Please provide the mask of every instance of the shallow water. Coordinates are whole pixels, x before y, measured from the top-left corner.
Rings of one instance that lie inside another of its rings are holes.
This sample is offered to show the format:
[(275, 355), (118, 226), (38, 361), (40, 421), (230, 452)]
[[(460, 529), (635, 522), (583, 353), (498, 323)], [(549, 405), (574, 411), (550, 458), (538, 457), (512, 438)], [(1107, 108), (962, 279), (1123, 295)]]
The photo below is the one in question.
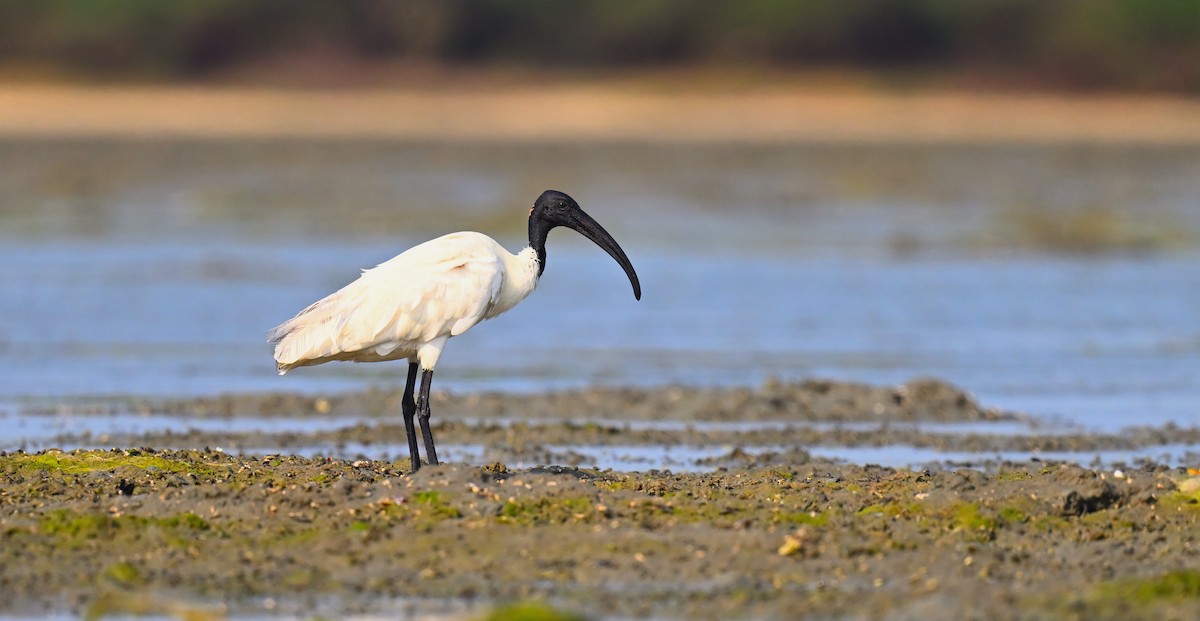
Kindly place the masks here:
[[(85, 402), (97, 396), (177, 396), (266, 391), (328, 392), (399, 384), (404, 366), (335, 364), (276, 376), (263, 333), (311, 302), (421, 239), (460, 228), (484, 229), (513, 250), (521, 247), (525, 205), (545, 186), (569, 190), (626, 248), (641, 276), (645, 298), (635, 303), (620, 270), (605, 254), (568, 231), (551, 236), (546, 274), (536, 295), (510, 313), (452, 341), (438, 369), (438, 389), (529, 391), (590, 385), (753, 385), (770, 378), (823, 377), (882, 384), (935, 375), (965, 388), (987, 406), (1024, 411), (1054, 425), (1109, 432), (1131, 425), (1200, 425), (1200, 148), (836, 146), (686, 147), (486, 145), (473, 148), (377, 143), (14, 142), (0, 143), (0, 248), (0, 414), (30, 403)], [(4, 425), (0, 445), (11, 447), (22, 440), (21, 426)]]
[[(1172, 444), (1134, 449), (1087, 451), (1001, 451), (983, 452), (949, 451), (898, 444), (877, 447), (814, 446), (807, 449), (811, 455), (855, 464), (872, 464), (895, 468), (939, 468), (960, 466), (993, 469), (1005, 462), (1023, 463), (1033, 460), (1070, 463), (1099, 468), (1128, 467), (1142, 460), (1174, 467), (1192, 464), (1200, 455), (1200, 446), (1188, 444)], [(735, 450), (750, 457), (771, 453), (787, 453), (792, 447), (785, 445), (707, 446), (615, 445), (553, 445), (545, 447), (552, 457), (559, 458), (553, 463), (620, 472), (662, 470), (677, 472), (704, 472), (736, 465), (737, 461), (727, 457)], [(407, 447), (400, 445), (347, 443), (339, 445), (315, 445), (288, 451), (304, 457), (330, 456), (393, 461), (408, 459)], [(437, 450), (447, 462), (484, 465), (497, 460), (489, 457), (489, 447), (478, 445), (447, 445)], [(521, 469), (549, 465), (539, 460), (505, 459), (505, 466)]]

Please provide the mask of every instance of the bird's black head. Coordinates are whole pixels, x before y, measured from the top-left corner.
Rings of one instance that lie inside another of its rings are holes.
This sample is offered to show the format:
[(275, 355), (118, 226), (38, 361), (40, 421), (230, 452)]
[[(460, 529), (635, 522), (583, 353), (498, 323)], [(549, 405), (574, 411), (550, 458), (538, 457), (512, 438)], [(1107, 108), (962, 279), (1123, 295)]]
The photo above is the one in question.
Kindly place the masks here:
[(575, 200), (563, 192), (552, 190), (547, 190), (541, 194), (530, 210), (529, 219), (529, 237), (530, 243), (537, 253), (539, 261), (539, 276), (544, 269), (546, 260), (545, 243), (549, 231), (558, 226), (563, 226), (573, 229), (582, 234), (602, 248), (619, 263), (626, 273), (633, 287), (635, 298), (640, 300), (640, 283), (632, 265), (622, 249), (606, 230), (580, 208)]
[(552, 228), (556, 226), (570, 226), (570, 217), (573, 212), (581, 210), (577, 202), (571, 197), (565, 193), (553, 190), (547, 190), (541, 194), (531, 208), (530, 215), (531, 220), (536, 218), (547, 224)]

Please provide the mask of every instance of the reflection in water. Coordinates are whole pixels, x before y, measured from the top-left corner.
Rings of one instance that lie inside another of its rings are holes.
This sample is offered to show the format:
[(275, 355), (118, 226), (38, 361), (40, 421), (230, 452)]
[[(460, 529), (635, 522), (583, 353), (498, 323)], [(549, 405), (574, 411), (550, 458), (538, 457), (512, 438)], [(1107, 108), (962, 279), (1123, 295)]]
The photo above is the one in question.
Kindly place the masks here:
[(444, 146), (342, 142), (9, 142), (0, 145), (6, 164), (0, 174), (0, 397), (8, 401), (130, 394), (178, 395), (261, 390), (329, 391), (402, 383), (403, 366), (342, 364), (276, 377), (263, 333), (310, 301), (420, 240), (458, 228), (483, 230), (515, 250), (522, 246), (526, 206), (547, 186), (569, 190), (625, 244), (645, 284), (643, 302), (629, 301), (623, 276), (603, 254), (569, 232), (557, 232), (540, 289), (528, 303), (456, 340), (439, 369), (442, 385), (457, 390), (531, 390), (588, 384), (738, 384), (816, 376), (891, 383), (917, 376), (939, 376), (969, 389), (988, 405), (1062, 417), (1092, 428), (1200, 420), (1200, 261), (1195, 245), (1200, 219), (1200, 149), (1176, 148), (764, 146), (680, 147), (533, 145)]

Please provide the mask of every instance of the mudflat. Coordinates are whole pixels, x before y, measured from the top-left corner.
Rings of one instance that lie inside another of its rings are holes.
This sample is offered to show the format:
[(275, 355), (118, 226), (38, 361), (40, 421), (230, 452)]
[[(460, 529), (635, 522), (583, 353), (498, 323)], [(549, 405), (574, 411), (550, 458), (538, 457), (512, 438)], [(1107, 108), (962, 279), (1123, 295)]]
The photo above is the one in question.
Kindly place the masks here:
[[(455, 463), (411, 472), (407, 458), (301, 457), (270, 446), (269, 437), (210, 431), (114, 439), (118, 448), (0, 454), (0, 586), (3, 612), (147, 613), (208, 619), (254, 615), (427, 615), (470, 618), (498, 602), (547, 601), (561, 612), (602, 618), (1189, 619), (1200, 602), (1200, 480), (1194, 472), (1148, 461), (1092, 468), (1054, 461), (995, 461), (970, 467), (895, 468), (814, 458), (804, 447), (848, 440), (776, 429), (778, 451), (749, 453), (736, 449), (748, 438), (704, 438), (688, 434), (769, 432), (703, 425), (720, 421), (838, 423), (871, 420), (924, 423), (1020, 421), (1021, 415), (988, 410), (948, 384), (925, 380), (888, 388), (834, 382), (770, 383), (754, 389), (601, 389), (533, 395), (439, 395), (435, 432), (446, 447), (468, 442), (495, 446), (494, 463)], [(189, 417), (378, 415), (384, 421), (395, 393), (371, 392), (327, 397), (277, 395), (185, 400), (153, 404), (154, 410)], [(627, 434), (626, 443), (727, 442), (736, 447), (704, 469), (628, 471), (574, 466), (540, 443), (584, 447)], [(560, 421), (585, 411), (632, 424), (624, 428)], [(373, 427), (377, 441), (403, 443), (400, 428)], [(684, 425), (642, 428), (631, 422), (651, 417)], [(893, 431), (884, 425), (863, 442), (887, 442)], [(134, 410), (152, 405), (124, 402), (118, 407)], [(63, 446), (88, 444), (64, 435)], [(1079, 436), (1100, 446), (1116, 441)], [(835, 425), (819, 433), (852, 433)], [(1161, 429), (1161, 440), (1185, 430)]]

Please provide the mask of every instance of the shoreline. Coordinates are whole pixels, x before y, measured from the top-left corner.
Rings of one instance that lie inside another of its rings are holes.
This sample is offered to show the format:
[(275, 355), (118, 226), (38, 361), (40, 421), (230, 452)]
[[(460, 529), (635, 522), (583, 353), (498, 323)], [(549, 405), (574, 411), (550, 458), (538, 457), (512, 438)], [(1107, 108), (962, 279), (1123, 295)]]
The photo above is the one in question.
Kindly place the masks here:
[[(757, 387), (590, 388), (522, 394), (495, 392), (433, 394), (433, 428), (449, 461), (479, 465), (499, 461), (518, 468), (549, 464), (617, 469), (671, 469), (694, 472), (784, 465), (796, 460), (879, 464), (884, 466), (947, 469), (966, 466), (991, 472), (1009, 462), (1046, 461), (1119, 468), (1151, 461), (1167, 465), (1189, 465), (1200, 444), (1200, 428), (1187, 425), (1134, 425), (1116, 429), (1089, 429), (1025, 413), (1000, 410), (979, 403), (971, 394), (940, 380), (918, 379), (890, 387), (837, 381), (767, 382)], [(323, 394), (250, 393), (194, 398), (97, 400), (25, 406), (3, 416), (15, 431), (0, 444), (0, 450), (105, 449), (116, 447), (153, 447), (160, 450), (217, 447), (235, 454), (283, 454), (377, 460), (405, 458), (405, 432), (398, 415), (398, 389)]]

